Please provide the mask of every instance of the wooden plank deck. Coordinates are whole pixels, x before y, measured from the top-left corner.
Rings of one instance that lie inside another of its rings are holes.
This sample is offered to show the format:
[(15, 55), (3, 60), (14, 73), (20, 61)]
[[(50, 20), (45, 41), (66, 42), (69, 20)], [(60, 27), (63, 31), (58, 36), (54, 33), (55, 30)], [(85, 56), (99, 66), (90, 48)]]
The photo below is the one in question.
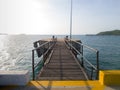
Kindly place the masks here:
[(49, 63), (48, 63), (44, 66), (42, 70), (38, 76), (38, 80), (86, 80), (85, 74), (84, 74), (82, 69), (81, 69), (79, 65), (76, 61), (74, 57), (70, 51), (65, 44), (64, 41), (58, 40), (56, 44), (53, 49), (53, 53), (50, 59)]

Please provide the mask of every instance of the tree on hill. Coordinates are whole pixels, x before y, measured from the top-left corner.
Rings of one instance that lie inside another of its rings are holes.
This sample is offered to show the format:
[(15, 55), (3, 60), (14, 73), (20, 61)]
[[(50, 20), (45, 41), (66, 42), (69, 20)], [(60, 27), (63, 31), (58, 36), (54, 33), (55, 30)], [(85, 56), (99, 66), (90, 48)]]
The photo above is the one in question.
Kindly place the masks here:
[(115, 30), (111, 31), (107, 31), (98, 33), (97, 35), (120, 35), (120, 30)]

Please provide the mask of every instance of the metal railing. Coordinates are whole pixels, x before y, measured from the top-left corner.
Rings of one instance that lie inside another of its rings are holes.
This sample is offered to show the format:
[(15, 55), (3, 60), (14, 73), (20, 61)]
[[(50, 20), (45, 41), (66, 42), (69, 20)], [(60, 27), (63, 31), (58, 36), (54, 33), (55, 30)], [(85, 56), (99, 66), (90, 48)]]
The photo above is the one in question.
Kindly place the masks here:
[[(39, 73), (40, 71), (44, 65), (45, 62), (52, 50), (52, 49), (56, 42), (56, 39), (52, 39), (51, 41), (44, 41), (43, 43), (43, 40), (41, 44), (40, 43), (41, 41), (38, 41), (34, 42), (34, 47), (36, 48), (32, 50), (32, 77), (34, 81), (37, 77), (37, 73), (38, 75), (37, 70), (37, 68)], [(35, 64), (35, 50), (39, 59), (39, 62)], [(39, 47), (38, 45), (39, 43)]]
[[(98, 79), (99, 75), (99, 51), (96, 49), (90, 47), (86, 45), (82, 44), (80, 40), (78, 41), (73, 40), (65, 39), (65, 43), (68, 45), (75, 56), (78, 60), (80, 64), (86, 72), (87, 76), (88, 74), (89, 79), (94, 80), (94, 79)], [(84, 55), (84, 50), (85, 48), (89, 49), (91, 52), (95, 52), (95, 54), (96, 64), (94, 65), (90, 62), (91, 61), (87, 59)], [(77, 57), (79, 54), (80, 57), (79, 58)]]

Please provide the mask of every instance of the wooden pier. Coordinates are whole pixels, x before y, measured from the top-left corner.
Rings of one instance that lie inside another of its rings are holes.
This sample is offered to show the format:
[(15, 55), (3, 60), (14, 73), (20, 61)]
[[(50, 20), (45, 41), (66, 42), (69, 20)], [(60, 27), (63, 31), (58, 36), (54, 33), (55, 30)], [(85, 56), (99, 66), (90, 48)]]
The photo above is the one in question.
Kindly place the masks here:
[(73, 55), (71, 51), (66, 45), (64, 41), (65, 40), (57, 40), (57, 41), (54, 47), (53, 46), (53, 51), (51, 56), (50, 58), (44, 66), (39, 74), (37, 78), (37, 80), (87, 80), (87, 78), (86, 74), (79, 63), (78, 62), (74, 55)]

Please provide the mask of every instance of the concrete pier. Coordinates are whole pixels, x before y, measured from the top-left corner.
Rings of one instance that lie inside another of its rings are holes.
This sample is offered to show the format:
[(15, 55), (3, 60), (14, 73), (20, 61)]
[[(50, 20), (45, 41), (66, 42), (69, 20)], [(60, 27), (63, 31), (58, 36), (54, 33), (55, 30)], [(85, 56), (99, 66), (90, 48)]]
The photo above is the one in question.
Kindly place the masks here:
[(29, 73), (28, 71), (0, 71), (0, 86), (3, 85), (17, 85), (21, 86), (25, 85), (29, 82), (30, 78)]

